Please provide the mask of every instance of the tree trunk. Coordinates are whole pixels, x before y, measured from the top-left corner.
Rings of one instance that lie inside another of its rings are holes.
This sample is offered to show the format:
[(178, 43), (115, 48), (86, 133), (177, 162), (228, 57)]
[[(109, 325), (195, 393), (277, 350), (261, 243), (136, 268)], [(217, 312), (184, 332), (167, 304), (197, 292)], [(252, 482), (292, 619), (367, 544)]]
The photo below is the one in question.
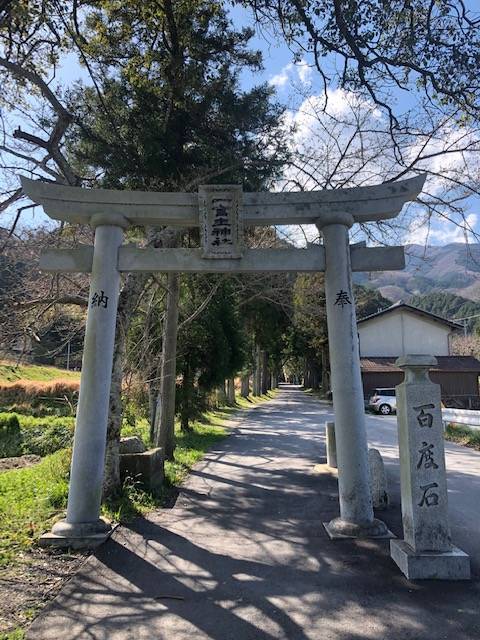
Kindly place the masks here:
[(268, 390), (269, 377), (268, 362), (268, 355), (266, 351), (262, 350), (261, 353), (261, 394), (267, 394)]
[(271, 375), (271, 388), (274, 389), (278, 388), (278, 378), (279, 378), (278, 374), (278, 370), (279, 369), (275, 368)]
[(250, 390), (249, 384), (250, 380), (250, 378), (248, 374), (241, 376), (241, 395), (243, 398), (247, 398), (249, 394)]
[(253, 396), (261, 396), (261, 358), (260, 349), (258, 345), (256, 345), (255, 348), (254, 369), (253, 374)]
[(328, 357), (328, 345), (323, 345), (321, 353), (322, 353), (321, 372), (321, 388), (323, 393), (327, 394), (330, 389), (329, 362)]
[(233, 377), (232, 378), (228, 378), (227, 383), (227, 404), (230, 406), (235, 406), (235, 381)]
[(193, 378), (189, 368), (187, 367), (183, 373), (182, 386), (182, 403), (180, 419), (181, 417), (181, 428), (183, 432), (188, 432), (192, 430), (189, 423), (190, 418), (192, 413), (191, 408), (191, 404), (193, 396)]
[(167, 292), (165, 316), (163, 330), (161, 367), (160, 376), (160, 391), (158, 395), (156, 417), (154, 428), (154, 446), (163, 448), (166, 459), (173, 460), (175, 445), (174, 425), (175, 421), (176, 362), (176, 352), (178, 327), (179, 283), (179, 274), (169, 272), (167, 280)]
[(108, 421), (103, 492), (104, 498), (113, 495), (119, 491), (120, 487), (119, 452), (119, 444), (122, 422), (122, 387), (123, 375), (126, 353), (126, 338), (133, 313), (140, 296), (149, 277), (148, 274), (137, 275), (130, 274), (125, 278), (125, 283), (120, 294), (117, 316), (115, 346), (114, 348), (110, 397), (109, 417)]
[(158, 400), (160, 383), (159, 385), (160, 367), (158, 363), (158, 358), (153, 357), (152, 365), (148, 374), (148, 392), (149, 414), (149, 418), (150, 428), (149, 432), (150, 438), (150, 442), (154, 444), (155, 430), (155, 425), (157, 421), (157, 416), (160, 406)]
[(114, 352), (109, 407), (109, 414), (107, 430), (107, 435), (103, 489), (103, 493), (104, 497), (109, 497), (115, 495), (119, 491), (121, 483), (120, 479), (119, 456), (119, 444), (121, 432), (123, 406), (122, 402), (121, 393), (126, 347), (126, 327), (120, 327), (117, 319), (117, 331)]
[(149, 417), (150, 429), (150, 440), (153, 441), (154, 431), (154, 427), (156, 420), (157, 405), (158, 391), (158, 386), (152, 378), (155, 374), (149, 374), (148, 391)]
[(217, 406), (220, 407), (225, 406), (227, 403), (227, 394), (225, 385), (224, 381), (217, 389), (217, 394), (216, 392), (217, 400)]

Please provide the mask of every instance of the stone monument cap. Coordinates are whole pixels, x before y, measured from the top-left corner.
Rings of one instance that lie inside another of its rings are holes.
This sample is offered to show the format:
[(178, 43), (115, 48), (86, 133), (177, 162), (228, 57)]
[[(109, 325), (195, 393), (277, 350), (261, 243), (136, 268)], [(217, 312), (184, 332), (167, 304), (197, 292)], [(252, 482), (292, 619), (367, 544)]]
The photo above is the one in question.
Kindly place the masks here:
[(408, 354), (398, 358), (395, 362), (396, 366), (402, 369), (413, 367), (414, 368), (430, 368), (436, 366), (438, 363), (437, 359), (433, 356), (429, 355), (413, 354)]

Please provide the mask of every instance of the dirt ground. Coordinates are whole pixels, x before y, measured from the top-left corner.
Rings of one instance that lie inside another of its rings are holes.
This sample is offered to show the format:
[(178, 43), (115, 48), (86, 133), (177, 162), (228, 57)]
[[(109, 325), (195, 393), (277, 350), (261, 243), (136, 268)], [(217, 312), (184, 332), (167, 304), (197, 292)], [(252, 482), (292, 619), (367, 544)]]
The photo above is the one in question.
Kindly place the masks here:
[(22, 468), (34, 465), (41, 461), (41, 457), (37, 455), (29, 454), (21, 456), (6, 458), (0, 458), (0, 472), (9, 470), (14, 469)]
[(33, 548), (24, 554), (13, 564), (2, 570), (0, 576), (0, 633), (6, 633), (18, 627), (25, 627), (40, 611), (57, 594), (68, 579), (78, 570), (88, 557), (88, 553), (69, 554)]

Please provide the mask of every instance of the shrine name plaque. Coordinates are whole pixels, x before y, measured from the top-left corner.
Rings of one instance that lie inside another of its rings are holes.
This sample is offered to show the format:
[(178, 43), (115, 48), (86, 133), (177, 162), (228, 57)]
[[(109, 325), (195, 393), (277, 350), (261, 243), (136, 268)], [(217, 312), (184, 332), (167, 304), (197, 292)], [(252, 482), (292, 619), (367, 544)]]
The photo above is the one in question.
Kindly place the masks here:
[(241, 185), (201, 185), (199, 189), (199, 209), (201, 229), (202, 246), (203, 250), (202, 257), (208, 259), (223, 258), (238, 259), (242, 257), (243, 241), (243, 227), (241, 219), (242, 189)]

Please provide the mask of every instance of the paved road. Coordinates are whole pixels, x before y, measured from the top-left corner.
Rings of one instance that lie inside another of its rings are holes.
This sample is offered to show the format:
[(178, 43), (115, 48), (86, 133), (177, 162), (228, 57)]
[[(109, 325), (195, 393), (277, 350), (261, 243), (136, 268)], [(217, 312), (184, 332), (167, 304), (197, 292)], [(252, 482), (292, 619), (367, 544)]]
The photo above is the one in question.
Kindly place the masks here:
[[(388, 556), (388, 541), (329, 541), (321, 524), (338, 514), (336, 479), (328, 473), (316, 474), (313, 467), (325, 457), (323, 423), (332, 409), (295, 388), (284, 388), (276, 399), (252, 410), (228, 438), (211, 451), (192, 473), (173, 509), (158, 511), (117, 532), (66, 586), (60, 595), (33, 624), (27, 637), (38, 640), (78, 639), (101, 640), (370, 640), (473, 640), (480, 637), (480, 581), (462, 583), (438, 582), (408, 583)], [(391, 529), (400, 532), (399, 508), (391, 508), (384, 516)], [(382, 418), (374, 435), (380, 440), (390, 422)], [(478, 529), (470, 533), (478, 537)]]

